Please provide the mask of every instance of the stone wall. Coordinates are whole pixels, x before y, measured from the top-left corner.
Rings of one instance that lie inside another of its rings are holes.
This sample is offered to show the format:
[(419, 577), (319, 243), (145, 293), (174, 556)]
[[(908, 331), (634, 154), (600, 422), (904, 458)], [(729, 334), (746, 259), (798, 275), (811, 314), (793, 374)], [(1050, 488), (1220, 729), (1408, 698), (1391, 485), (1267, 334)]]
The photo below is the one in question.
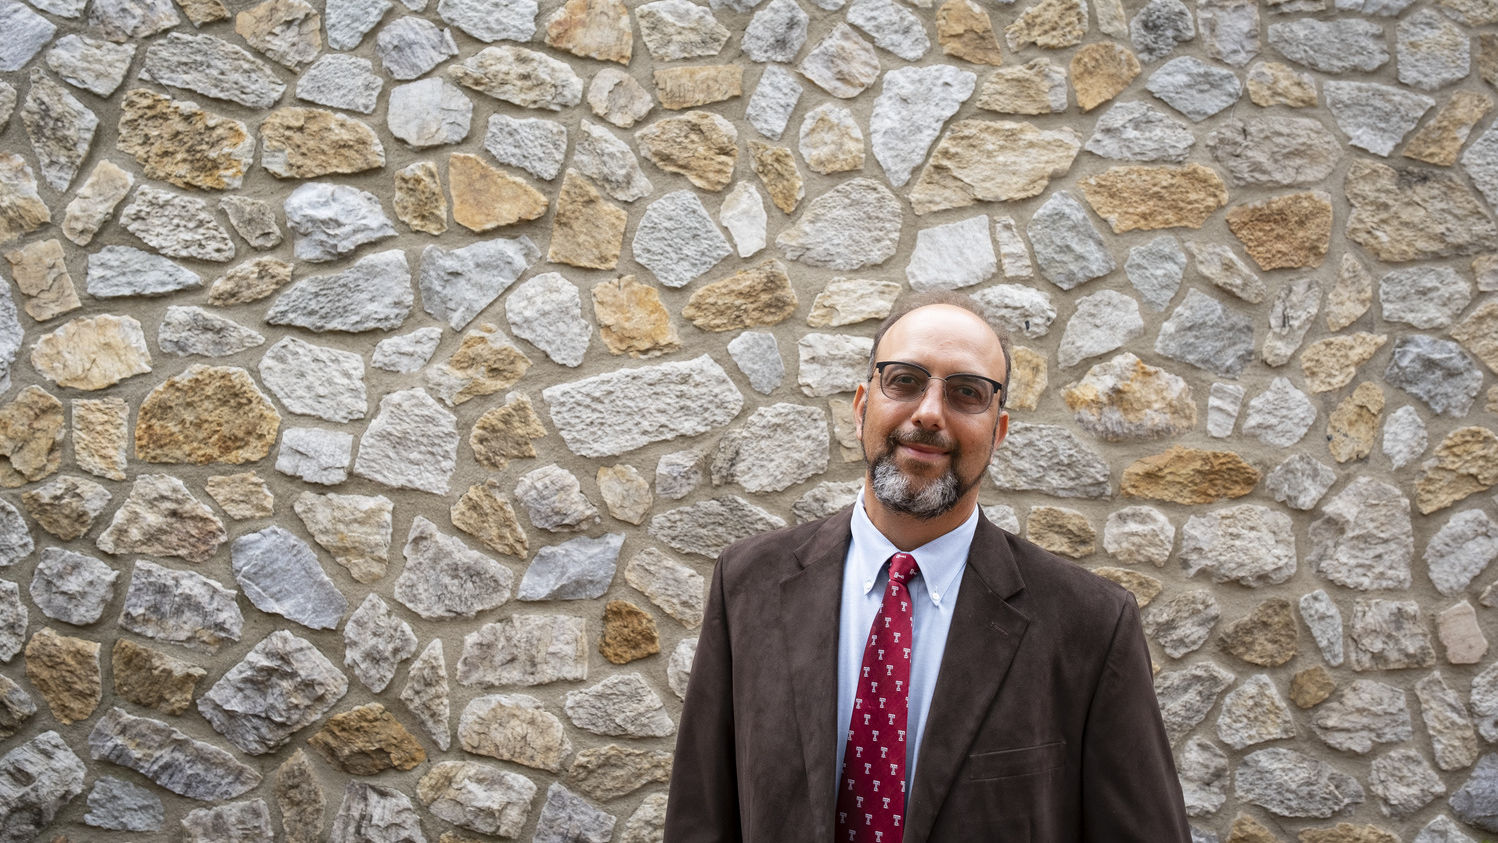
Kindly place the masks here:
[(850, 501), (862, 473), (849, 410), (877, 321), (906, 289), (966, 288), (1014, 339), (1010, 438), (994, 458), (982, 495), (989, 518), (1131, 589), (1143, 607), (1160, 697), (1199, 841), (1462, 841), (1498, 827), (1498, 664), (1487, 652), (1496, 604), (1498, 412), (1498, 132), (1486, 126), (1498, 77), (1498, 6), (1491, 0), (1017, 0), (711, 0), (435, 0), (0, 0), (0, 502), (0, 838), (169, 840), (655, 840), (711, 559), (736, 537), (832, 512)]

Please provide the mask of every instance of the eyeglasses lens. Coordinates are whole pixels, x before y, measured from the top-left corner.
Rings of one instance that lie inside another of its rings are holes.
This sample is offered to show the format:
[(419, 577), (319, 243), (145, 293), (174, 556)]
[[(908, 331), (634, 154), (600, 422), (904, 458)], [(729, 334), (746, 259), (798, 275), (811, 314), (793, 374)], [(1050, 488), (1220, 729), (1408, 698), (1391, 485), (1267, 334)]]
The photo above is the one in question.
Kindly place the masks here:
[[(985, 412), (992, 401), (994, 390), (992, 384), (981, 378), (964, 375), (954, 375), (942, 380), (944, 387), (944, 397), (949, 406), (960, 412), (974, 414)], [(925, 392), (933, 378), (922, 370), (911, 366), (889, 365), (882, 368), (880, 381), (881, 389), (886, 396), (897, 401), (910, 401), (919, 399)]]

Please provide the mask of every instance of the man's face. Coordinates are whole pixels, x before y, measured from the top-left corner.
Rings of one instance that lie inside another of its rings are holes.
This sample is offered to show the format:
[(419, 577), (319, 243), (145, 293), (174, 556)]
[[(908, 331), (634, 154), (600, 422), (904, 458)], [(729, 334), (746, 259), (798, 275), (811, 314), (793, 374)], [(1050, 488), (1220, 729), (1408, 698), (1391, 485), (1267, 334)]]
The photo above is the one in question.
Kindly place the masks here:
[[(877, 501), (890, 510), (929, 520), (944, 514), (966, 499), (976, 501), (977, 487), (993, 451), (1007, 432), (1008, 415), (999, 409), (997, 395), (983, 413), (969, 414), (953, 409), (944, 396), (945, 381), (931, 379), (923, 396), (904, 402), (891, 399), (880, 390), (877, 373), (874, 380), (859, 386), (854, 398), (855, 424), (868, 468), (868, 481)], [(899, 361), (920, 366), (936, 378), (975, 373), (1004, 383), (1008, 373), (999, 342), (991, 329), (975, 314), (950, 305), (932, 305), (913, 310), (888, 329), (877, 348), (876, 361)]]

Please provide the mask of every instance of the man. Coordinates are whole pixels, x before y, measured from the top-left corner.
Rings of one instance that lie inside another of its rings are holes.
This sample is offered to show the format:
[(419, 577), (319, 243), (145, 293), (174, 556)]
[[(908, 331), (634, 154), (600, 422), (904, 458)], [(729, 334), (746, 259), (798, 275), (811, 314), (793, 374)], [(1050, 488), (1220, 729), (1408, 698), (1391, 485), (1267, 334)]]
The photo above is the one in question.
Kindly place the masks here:
[(1009, 423), (1001, 403), (1008, 372), (1007, 347), (965, 296), (947, 294), (908, 300), (884, 322), (875, 338), (869, 378), (853, 396), (857, 431), (868, 465), (863, 492), (853, 508), (816, 522), (750, 538), (725, 550), (717, 564), (681, 721), (665, 829), (667, 843), (708, 840), (916, 843), (923, 841), (1190, 841), (1181, 792), (1153, 691), (1150, 662), (1134, 600), (1125, 590), (991, 525), (977, 510), (980, 480)]

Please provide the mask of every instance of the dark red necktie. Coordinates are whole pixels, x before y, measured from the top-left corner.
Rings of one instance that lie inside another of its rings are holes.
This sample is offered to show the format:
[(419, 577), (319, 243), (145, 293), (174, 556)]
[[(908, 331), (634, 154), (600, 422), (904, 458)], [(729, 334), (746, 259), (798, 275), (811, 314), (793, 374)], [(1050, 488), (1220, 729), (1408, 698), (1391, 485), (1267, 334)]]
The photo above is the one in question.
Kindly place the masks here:
[(896, 552), (889, 561), (889, 575), (882, 606), (871, 627), (857, 683), (839, 787), (836, 840), (840, 843), (901, 843), (905, 811), (907, 714), (912, 647), (912, 602), (906, 582), (920, 573), (913, 555)]

